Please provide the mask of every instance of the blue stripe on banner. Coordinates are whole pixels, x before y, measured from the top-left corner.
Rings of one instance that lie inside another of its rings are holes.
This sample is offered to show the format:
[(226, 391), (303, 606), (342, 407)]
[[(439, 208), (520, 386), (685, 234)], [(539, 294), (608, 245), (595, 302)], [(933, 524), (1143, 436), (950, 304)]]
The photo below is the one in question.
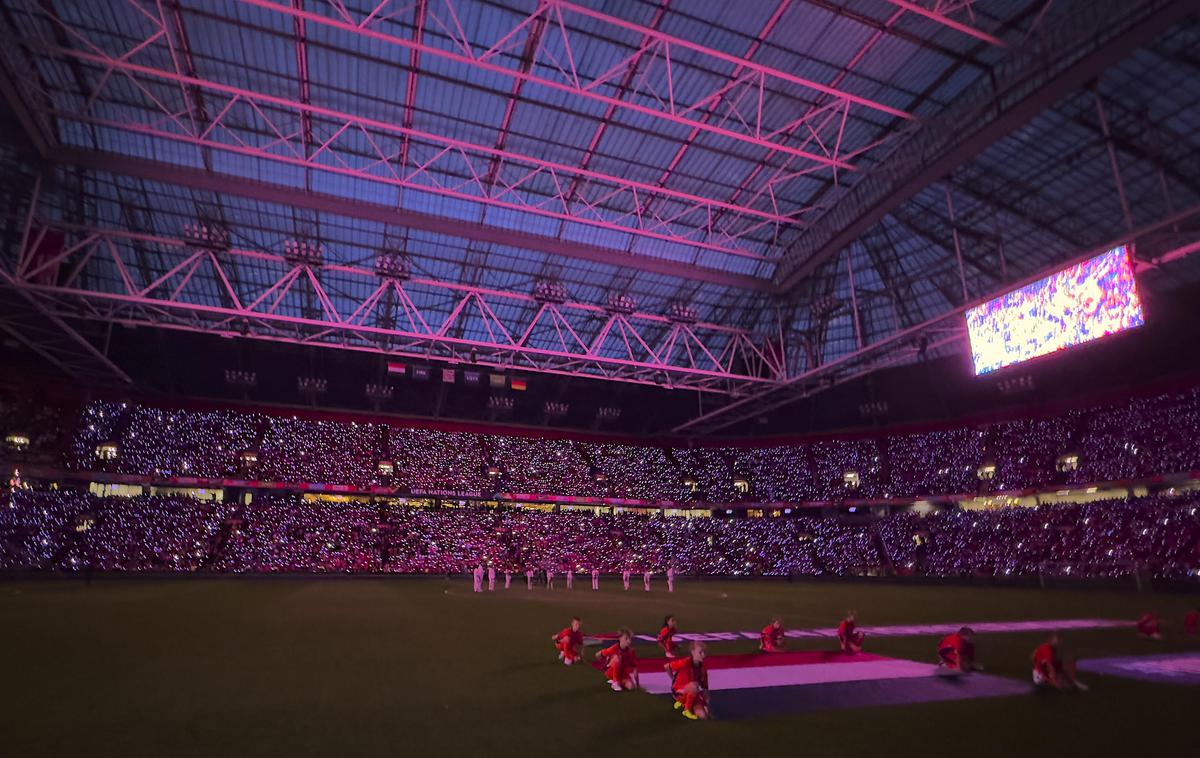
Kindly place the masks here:
[(829, 710), (836, 710), (1019, 695), (1031, 692), (1033, 685), (991, 675), (974, 674), (955, 678), (935, 677), (839, 682), (806, 685), (733, 690), (711, 693), (711, 706), (714, 716), (721, 719), (741, 719)]

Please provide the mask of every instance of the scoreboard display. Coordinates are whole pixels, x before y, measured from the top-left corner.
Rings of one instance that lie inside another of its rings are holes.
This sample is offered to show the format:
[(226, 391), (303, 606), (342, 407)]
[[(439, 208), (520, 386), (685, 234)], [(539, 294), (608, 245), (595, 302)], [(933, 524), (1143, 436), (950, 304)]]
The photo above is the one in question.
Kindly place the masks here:
[(1127, 246), (1120, 246), (968, 310), (966, 316), (975, 373), (980, 375), (1145, 324)]

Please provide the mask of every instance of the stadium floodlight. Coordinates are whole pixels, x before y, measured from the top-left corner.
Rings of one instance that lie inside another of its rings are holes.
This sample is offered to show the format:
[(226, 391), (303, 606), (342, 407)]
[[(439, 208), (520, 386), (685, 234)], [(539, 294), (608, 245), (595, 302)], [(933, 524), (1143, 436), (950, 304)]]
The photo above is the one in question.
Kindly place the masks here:
[(100, 461), (115, 461), (119, 456), (119, 445), (114, 442), (106, 442), (96, 446), (94, 452), (95, 458)]
[(365, 394), (367, 398), (373, 401), (388, 401), (392, 399), (394, 395), (394, 386), (387, 384), (379, 384), (369, 383), (365, 385)]
[(637, 304), (635, 299), (628, 295), (613, 293), (608, 296), (606, 305), (606, 309), (611, 313), (630, 314), (636, 312)]
[(226, 369), (224, 375), (226, 384), (234, 387), (247, 388), (254, 388), (257, 384), (257, 373), (253, 371), (240, 370), (236, 369)]
[(298, 266), (319, 267), (323, 265), (323, 248), (319, 243), (304, 239), (290, 239), (284, 242), (284, 258), (291, 265)]
[(597, 411), (597, 418), (602, 421), (607, 422), (612, 422), (618, 420), (622, 414), (621, 408), (610, 406), (599, 407)]
[(297, 377), (297, 388), (299, 392), (312, 395), (317, 395), (326, 393), (328, 388), (328, 383), (326, 379), (313, 377)]
[(670, 320), (677, 323), (695, 323), (698, 319), (698, 315), (694, 308), (686, 303), (677, 301), (670, 304), (667, 315)]
[(884, 416), (889, 412), (889, 404), (885, 401), (871, 401), (862, 403), (858, 407), (860, 417), (867, 418)]
[(544, 411), (547, 417), (558, 418), (565, 417), (569, 411), (569, 404), (556, 401), (548, 401), (544, 403)]
[(375, 274), (381, 278), (399, 281), (404, 281), (410, 278), (412, 270), (411, 261), (409, 257), (405, 252), (390, 248), (382, 250), (376, 255), (374, 267)]
[(1002, 380), (997, 383), (997, 387), (1000, 393), (1006, 395), (1013, 395), (1031, 391), (1035, 389), (1035, 383), (1031, 375), (1022, 375), (1015, 377), (1010, 377)]
[(549, 303), (566, 303), (570, 298), (566, 287), (556, 280), (548, 279), (538, 279), (534, 285), (533, 296), (538, 302)]
[(184, 223), (182, 230), (182, 239), (189, 247), (219, 252), (229, 250), (231, 246), (231, 237), (227, 228), (216, 222), (200, 220), (202, 221)]
[(511, 411), (514, 406), (514, 402), (513, 397), (496, 395), (491, 395), (488, 399), (487, 406), (490, 410), (497, 411)]

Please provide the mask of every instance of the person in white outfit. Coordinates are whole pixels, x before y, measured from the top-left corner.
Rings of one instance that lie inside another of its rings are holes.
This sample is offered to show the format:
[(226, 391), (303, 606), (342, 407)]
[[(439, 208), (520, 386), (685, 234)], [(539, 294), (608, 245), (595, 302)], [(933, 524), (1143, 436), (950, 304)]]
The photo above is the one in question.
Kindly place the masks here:
[(554, 577), (555, 573), (553, 569), (546, 569), (546, 585), (548, 589), (554, 589)]
[(573, 581), (574, 571), (571, 567), (566, 570), (566, 588), (569, 590), (573, 589)]
[(527, 590), (533, 590), (533, 583), (534, 571), (530, 568), (525, 569), (525, 575), (527, 582)]
[(510, 569), (506, 569), (504, 572), (505, 580), (505, 589), (509, 589), (511, 585), (512, 573)]
[(473, 592), (477, 593), (482, 592), (483, 569), (481, 563), (472, 571), (473, 585)]
[(593, 592), (599, 589), (599, 573), (596, 568), (592, 568), (590, 572), (591, 578), (592, 588)]
[(643, 583), (645, 592), (651, 592), (651, 581), (652, 571), (647, 570), (643, 572)]
[(622, 571), (622, 578), (624, 590), (629, 591), (630, 585), (631, 571), (627, 569)]
[(495, 590), (496, 578), (496, 571), (494, 566), (489, 566), (487, 570), (488, 586), (488, 591), (490, 592)]
[(676, 572), (673, 566), (667, 568), (666, 575), (669, 593), (673, 593), (674, 589), (674, 583)]

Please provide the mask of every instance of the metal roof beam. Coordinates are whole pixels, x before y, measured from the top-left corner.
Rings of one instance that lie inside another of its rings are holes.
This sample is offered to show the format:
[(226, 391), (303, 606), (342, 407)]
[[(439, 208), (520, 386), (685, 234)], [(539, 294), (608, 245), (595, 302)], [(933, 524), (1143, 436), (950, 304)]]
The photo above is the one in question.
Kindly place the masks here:
[(1078, 0), (1074, 9), (995, 68), (993, 77), (984, 77), (948, 111), (918, 127), (889, 157), (859, 180), (795, 242), (778, 265), (775, 280), (782, 290), (790, 291), (823, 260), (833, 257), (891, 210), (1028, 121), (1068, 93), (1079, 88), (1194, 12), (1195, 0), (1150, 0), (1136, 5), (1123, 0)]
[(1003, 48), (1009, 47), (1005, 41), (969, 25), (955, 20), (949, 17), (948, 12), (924, 7), (915, 2), (907, 0), (886, 0), (889, 4), (931, 20), (940, 25), (995, 46)]
[(359, 201), (217, 173), (107, 153), (62, 148), (49, 156), (61, 164), (121, 175), (125, 175), (222, 194), (231, 194), (257, 200), (385, 224), (389, 224), (456, 237), (524, 249), (552, 256), (563, 256), (616, 267), (630, 268), (683, 280), (697, 281), (760, 292), (769, 292), (773, 288), (768, 280), (703, 267), (683, 265), (672, 261), (625, 254), (620, 251), (449, 218), (429, 215), (383, 205)]
[[(308, 21), (407, 49), (419, 48), (424, 55), (435, 56), (495, 74), (516, 78), (672, 123), (695, 126), (714, 134), (763, 148), (790, 153), (824, 165), (832, 165), (824, 155), (803, 151), (784, 143), (786, 127), (761, 124), (750, 112), (762, 112), (762, 101), (786, 91), (828, 95), (861, 109), (905, 119), (913, 116), (899, 109), (764, 65), (748, 64), (744, 83), (757, 92), (757, 104), (747, 108), (747, 115), (736, 128), (706, 123), (700, 116), (719, 101), (723, 87), (691, 103), (675, 102), (674, 93), (676, 77), (686, 75), (687, 69), (676, 61), (696, 58), (718, 71), (744, 64), (735, 56), (651, 28), (561, 0), (545, 0), (497, 40), (467, 39), (467, 32), (461, 28), (450, 38), (451, 46), (436, 47), (380, 31), (376, 19), (369, 17), (357, 21), (343, 8), (330, 15), (298, 10), (271, 0), (237, 0), (242, 3), (284, 15), (301, 16)], [(577, 21), (582, 17), (590, 27), (635, 34), (645, 41), (642, 49), (633, 51), (636, 58), (652, 46), (664, 60), (665, 81), (661, 83), (660, 108), (607, 95), (610, 80), (626, 67), (623, 63), (592, 78), (577, 69), (571, 39), (580, 33), (571, 31), (567, 18)], [(500, 57), (538, 16), (553, 24), (564, 48), (566, 61), (555, 61), (562, 77), (554, 78), (532, 71), (524, 72), (505, 65)], [(454, 8), (456, 0), (439, 0), (451, 17), (459, 17)]]
[[(126, 130), (150, 137), (308, 168), (534, 214), (628, 234), (687, 245), (724, 254), (758, 260), (775, 258), (746, 249), (743, 242), (777, 227), (798, 224), (796, 213), (785, 214), (723, 203), (718, 200), (494, 148), (428, 132), (408, 130), (396, 124), (209, 80), (133, 63), (125, 59), (25, 40), (26, 46), (43, 54), (79, 60), (123, 72), (202, 88), (228, 99), (220, 114), (202, 133), (187, 133), (177, 116), (156, 99), (146, 105), (147, 120), (101, 118), (89, 112), (54, 109), (53, 114), (62, 119)], [(334, 129), (331, 137), (311, 155), (298, 155), (287, 134), (264, 136), (259, 144), (230, 144), (219, 139), (220, 129), (232, 129), (226, 122), (268, 120), (265, 110), (274, 108), (326, 118)], [(383, 141), (409, 135), (441, 149), (421, 166), (394, 166), (395, 156), (380, 147)], [(337, 153), (336, 142), (344, 133), (364, 135), (377, 155), (363, 167), (331, 164), (321, 152)], [(563, 208), (563, 178), (577, 174), (590, 181), (597, 195), (582, 209)], [(488, 193), (474, 165), (477, 160), (498, 157), (514, 170), (503, 182), (503, 192)], [(680, 204), (665, 217), (636, 213), (645, 193), (660, 194)], [(716, 229), (712, 220), (719, 211), (729, 211), (739, 220), (739, 228)], [(524, 185), (547, 181), (559, 188), (556, 195), (530, 194)], [(452, 187), (437, 179), (443, 172), (457, 179)], [(292, 148), (280, 152), (279, 145)]]
[[(121, 324), (135, 324), (226, 336), (252, 336), (297, 344), (319, 344), (416, 358), (726, 393), (780, 380), (785, 368), (760, 335), (720, 324), (680, 321), (664, 315), (641, 312), (614, 312), (601, 305), (577, 302), (542, 302), (530, 294), (415, 278), (404, 281), (379, 277), (372, 268), (330, 263), (317, 270), (279, 254), (235, 248), (217, 252), (193, 247), (180, 238), (87, 226), (63, 225), (38, 217), (40, 226), (60, 232), (72, 244), (54, 260), (44, 261), (29, 253), (13, 275), (2, 271), (4, 280), (50, 319), (68, 315)], [(156, 254), (162, 273), (152, 280), (130, 268), (128, 255), (142, 243)], [(245, 261), (260, 273), (254, 282), (234, 281), (224, 270), (234, 258)], [(379, 303), (389, 291), (398, 297), (404, 315), (381, 318)], [(41, 274), (71, 255), (79, 258), (68, 275), (46, 280)], [(233, 305), (213, 306), (209, 283), (218, 282), (229, 288)], [(310, 288), (322, 307), (307, 312), (297, 294)], [(333, 288), (350, 281), (367, 284), (337, 294)]]

